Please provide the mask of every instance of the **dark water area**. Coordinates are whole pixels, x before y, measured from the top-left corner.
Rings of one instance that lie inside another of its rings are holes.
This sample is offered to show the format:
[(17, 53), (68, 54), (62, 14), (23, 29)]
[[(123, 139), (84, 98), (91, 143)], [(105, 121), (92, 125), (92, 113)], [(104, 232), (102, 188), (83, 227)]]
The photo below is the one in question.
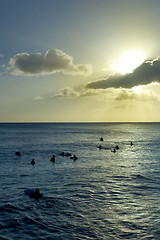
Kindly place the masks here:
[[(88, 240), (141, 239), (160, 239), (160, 123), (0, 123), (0, 230), (0, 239), (8, 240), (23, 239), (32, 239), (79, 240), (84, 239)], [(32, 189), (39, 188), (43, 196), (37, 200), (25, 194), (24, 189)], [(61, 156), (62, 152), (68, 152), (78, 157), (77, 161), (72, 159), (69, 156)], [(55, 157), (55, 162), (49, 161), (54, 153)], [(16, 156), (15, 151), (20, 151), (22, 155)], [(31, 165), (31, 159), (35, 159), (35, 165)], [(112, 151), (117, 144), (119, 148), (114, 152)], [(100, 141), (100, 137), (103, 137), (103, 141)], [(134, 143), (131, 147), (131, 141)], [(101, 145), (101, 149), (97, 148)]]

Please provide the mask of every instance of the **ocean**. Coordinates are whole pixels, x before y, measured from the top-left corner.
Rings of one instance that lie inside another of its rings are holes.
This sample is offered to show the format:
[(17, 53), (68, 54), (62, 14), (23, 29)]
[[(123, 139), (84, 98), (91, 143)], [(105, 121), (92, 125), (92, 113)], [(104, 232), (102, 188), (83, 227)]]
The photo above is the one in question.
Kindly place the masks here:
[[(90, 240), (145, 239), (160, 239), (160, 123), (0, 123), (0, 239), (5, 240), (25, 239), (30, 240)], [(38, 188), (43, 196), (39, 199), (32, 198), (25, 194), (24, 190)], [(49, 161), (55, 154), (55, 162)], [(31, 164), (31, 159), (35, 159), (35, 165)], [(15, 152), (20, 151), (21, 155), (17, 156)], [(72, 158), (75, 155), (77, 156), (77, 161)], [(71, 153), (71, 157), (66, 155), (66, 153)], [(118, 149), (114, 152), (116, 145)], [(103, 141), (99, 141), (102, 136)]]

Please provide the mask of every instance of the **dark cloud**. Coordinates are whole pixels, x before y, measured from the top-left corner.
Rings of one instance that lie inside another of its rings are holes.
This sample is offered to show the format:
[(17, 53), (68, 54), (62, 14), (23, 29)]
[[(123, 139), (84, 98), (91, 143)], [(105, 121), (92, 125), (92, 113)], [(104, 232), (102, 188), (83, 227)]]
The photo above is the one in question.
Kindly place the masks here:
[(131, 88), (135, 86), (143, 85), (147, 85), (153, 82), (160, 82), (160, 57), (157, 58), (152, 61), (147, 61), (142, 64), (131, 73), (124, 75), (110, 75), (109, 77), (101, 79), (101, 80), (88, 83), (86, 87), (88, 88), (97, 89), (116, 88)]
[(74, 64), (73, 62), (73, 58), (60, 50), (56, 49), (51, 49), (53, 50), (48, 50), (44, 56), (40, 53), (31, 54), (25, 53), (16, 54), (14, 57), (10, 59), (10, 64), (13, 70), (13, 73), (19, 75), (34, 75), (47, 74), (51, 74), (57, 72), (63, 72), (64, 74), (79, 75), (89, 75), (92, 69), (90, 64)]

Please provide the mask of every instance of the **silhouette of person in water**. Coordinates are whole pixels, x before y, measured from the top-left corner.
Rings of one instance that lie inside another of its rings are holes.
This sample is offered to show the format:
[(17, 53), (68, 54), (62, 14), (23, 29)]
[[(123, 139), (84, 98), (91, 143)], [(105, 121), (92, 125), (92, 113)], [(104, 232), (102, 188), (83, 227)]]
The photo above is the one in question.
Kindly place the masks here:
[(32, 158), (31, 164), (34, 165), (35, 164), (35, 160), (33, 159)]
[(100, 145), (98, 147), (100, 151), (102, 148), (102, 146)]
[(115, 153), (116, 151), (115, 147), (113, 150), (110, 151)]
[(79, 158), (75, 155), (74, 154), (72, 158), (72, 156), (69, 158), (74, 160), (74, 161), (78, 159)]
[(18, 151), (14, 153), (18, 156), (19, 156), (22, 154)]
[(78, 159), (76, 155), (74, 155), (73, 158), (73, 160), (77, 160)]
[(36, 190), (28, 195), (32, 198), (38, 199), (42, 197), (42, 195), (39, 190), (38, 188), (36, 189), (34, 189)]
[(54, 154), (50, 160), (51, 162), (55, 162), (55, 156)]

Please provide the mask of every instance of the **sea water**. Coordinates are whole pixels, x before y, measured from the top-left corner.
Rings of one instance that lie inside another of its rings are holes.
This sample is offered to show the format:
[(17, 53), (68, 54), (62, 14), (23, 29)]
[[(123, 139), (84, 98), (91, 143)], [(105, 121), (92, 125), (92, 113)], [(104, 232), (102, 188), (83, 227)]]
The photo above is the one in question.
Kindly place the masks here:
[[(138, 239), (160, 239), (160, 123), (0, 123), (0, 239), (10, 240), (21, 239), (30, 239), (79, 240)], [(37, 200), (24, 194), (24, 189), (34, 189), (39, 188), (43, 196)], [(61, 156), (62, 152), (68, 152), (78, 157), (77, 161), (65, 156)], [(55, 163), (50, 161), (52, 155), (55, 155)], [(14, 155), (16, 151), (21, 151), (21, 156)], [(35, 165), (31, 165), (31, 159), (35, 159)], [(114, 152), (112, 151), (117, 144), (119, 148)], [(99, 141), (101, 136), (104, 141)], [(102, 149), (98, 148), (101, 144)]]

